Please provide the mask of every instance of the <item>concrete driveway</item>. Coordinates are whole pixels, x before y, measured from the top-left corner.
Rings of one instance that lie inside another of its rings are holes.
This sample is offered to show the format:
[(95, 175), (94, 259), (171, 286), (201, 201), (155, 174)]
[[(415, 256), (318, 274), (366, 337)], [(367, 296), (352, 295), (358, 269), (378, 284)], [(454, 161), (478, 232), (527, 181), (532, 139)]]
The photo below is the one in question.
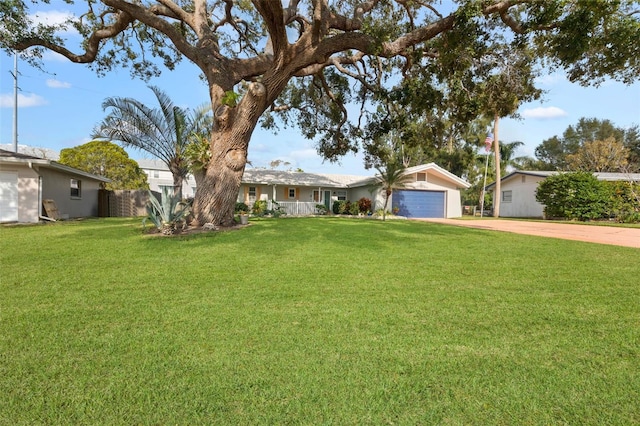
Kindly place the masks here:
[(640, 228), (627, 228), (608, 226), (582, 225), (573, 223), (539, 222), (514, 220), (492, 219), (465, 220), (461, 219), (418, 219), (425, 221), (450, 225), (515, 233), (596, 243), (640, 248)]

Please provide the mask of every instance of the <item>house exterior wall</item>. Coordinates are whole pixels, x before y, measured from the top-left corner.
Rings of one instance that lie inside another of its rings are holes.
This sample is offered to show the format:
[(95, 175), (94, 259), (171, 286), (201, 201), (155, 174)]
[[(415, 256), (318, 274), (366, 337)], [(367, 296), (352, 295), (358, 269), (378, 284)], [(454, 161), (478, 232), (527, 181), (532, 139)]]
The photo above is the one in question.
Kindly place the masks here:
[[(173, 188), (173, 176), (170, 171), (153, 168), (145, 168), (141, 167), (143, 171), (147, 174), (147, 178), (150, 190), (157, 192), (162, 193), (162, 187), (166, 186)], [(186, 180), (183, 181), (182, 192), (184, 198), (193, 198), (195, 194), (196, 186), (195, 178), (191, 175), (188, 175)]]
[[(64, 218), (67, 214), (69, 218), (86, 217), (98, 216), (98, 192), (101, 182), (81, 176), (76, 176), (51, 169), (45, 168), (40, 168), (39, 172), (42, 177), (42, 199), (52, 199), (55, 203), (60, 215)], [(81, 182), (80, 197), (75, 197), (71, 196), (71, 179), (76, 179)]]
[[(500, 210), (500, 216), (505, 217), (518, 217), (543, 218), (544, 205), (536, 201), (535, 195), (538, 185), (545, 177), (515, 174), (511, 179), (501, 182), (501, 190), (502, 194), (494, 194), (494, 200), (496, 195), (501, 197)], [(502, 198), (505, 191), (511, 191), (511, 201), (506, 201)]]
[(39, 182), (39, 177), (37, 173), (26, 165), (16, 164), (4, 165), (0, 166), (1, 173), (8, 173), (17, 175), (18, 189), (18, 222), (25, 223), (37, 223), (39, 219), (38, 190)]

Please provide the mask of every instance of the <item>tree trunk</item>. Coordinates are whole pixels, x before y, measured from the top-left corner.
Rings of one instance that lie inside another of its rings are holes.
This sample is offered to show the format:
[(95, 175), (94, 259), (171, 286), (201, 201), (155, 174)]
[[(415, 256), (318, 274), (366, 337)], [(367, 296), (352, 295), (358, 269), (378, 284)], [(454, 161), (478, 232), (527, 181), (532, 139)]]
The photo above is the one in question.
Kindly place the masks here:
[(206, 171), (198, 188), (194, 199), (193, 210), (196, 222), (201, 226), (208, 222), (218, 226), (230, 226), (234, 224), (233, 216), (241, 182), (247, 160), (247, 153), (251, 136), (259, 118), (266, 108), (266, 91), (264, 85), (260, 83), (252, 83), (245, 95), (237, 106), (229, 105), (213, 106), (215, 124), (210, 145), (211, 151), (211, 159), (207, 166)]
[(498, 132), (499, 126), (499, 117), (497, 113), (494, 118), (494, 143), (495, 165), (496, 170), (495, 177), (494, 203), (493, 217), (497, 218), (500, 214), (501, 188), (501, 177), (500, 152)]

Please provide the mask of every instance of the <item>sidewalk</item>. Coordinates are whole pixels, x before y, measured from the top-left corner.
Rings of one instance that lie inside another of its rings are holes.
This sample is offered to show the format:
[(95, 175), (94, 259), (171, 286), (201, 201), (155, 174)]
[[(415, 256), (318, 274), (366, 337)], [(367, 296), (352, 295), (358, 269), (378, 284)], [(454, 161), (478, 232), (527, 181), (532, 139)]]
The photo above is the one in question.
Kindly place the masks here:
[(608, 226), (582, 225), (573, 223), (541, 222), (533, 222), (516, 220), (490, 219), (467, 220), (459, 219), (437, 219), (417, 219), (425, 221), (449, 225), (491, 230), (555, 238), (629, 247), (640, 248), (640, 228), (627, 228)]

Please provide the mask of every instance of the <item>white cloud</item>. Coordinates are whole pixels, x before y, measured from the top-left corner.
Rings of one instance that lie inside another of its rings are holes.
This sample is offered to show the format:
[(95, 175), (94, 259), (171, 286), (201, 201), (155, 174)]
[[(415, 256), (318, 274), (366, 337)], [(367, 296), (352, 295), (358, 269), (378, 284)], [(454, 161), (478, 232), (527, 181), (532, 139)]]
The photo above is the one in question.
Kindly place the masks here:
[(538, 77), (535, 79), (536, 84), (548, 86), (553, 85), (567, 81), (566, 76), (564, 72), (555, 72), (550, 74), (546, 74)]
[(290, 157), (298, 161), (310, 159), (315, 158), (319, 158), (319, 156), (316, 149), (310, 148), (306, 148), (308, 149), (296, 150), (289, 153), (289, 157)]
[[(45, 99), (38, 95), (34, 94), (25, 95), (23, 94), (18, 94), (18, 107), (22, 108), (40, 106), (45, 105), (48, 103)], [(14, 96), (11, 94), (0, 94), (0, 108), (13, 108), (14, 104)]]
[[(75, 15), (68, 11), (50, 10), (52, 11), (40, 11), (29, 16), (29, 17), (35, 25), (41, 24), (46, 25), (61, 25), (66, 23), (70, 19), (77, 19)], [(63, 35), (67, 36), (74, 35), (79, 35), (76, 29), (68, 25), (66, 29), (56, 31), (57, 35)]]
[(560, 108), (556, 107), (539, 107), (537, 108), (527, 109), (523, 111), (521, 115), (525, 118), (542, 119), (551, 119), (568, 116), (568, 114)]
[(41, 11), (29, 16), (29, 17), (35, 24), (56, 25), (65, 23), (69, 19), (75, 18), (73, 14), (67, 11), (61, 11), (54, 10), (50, 11)]
[(71, 84), (69, 83), (54, 79), (47, 79), (46, 81), (46, 85), (51, 88), (62, 88), (64, 89), (71, 88)]

